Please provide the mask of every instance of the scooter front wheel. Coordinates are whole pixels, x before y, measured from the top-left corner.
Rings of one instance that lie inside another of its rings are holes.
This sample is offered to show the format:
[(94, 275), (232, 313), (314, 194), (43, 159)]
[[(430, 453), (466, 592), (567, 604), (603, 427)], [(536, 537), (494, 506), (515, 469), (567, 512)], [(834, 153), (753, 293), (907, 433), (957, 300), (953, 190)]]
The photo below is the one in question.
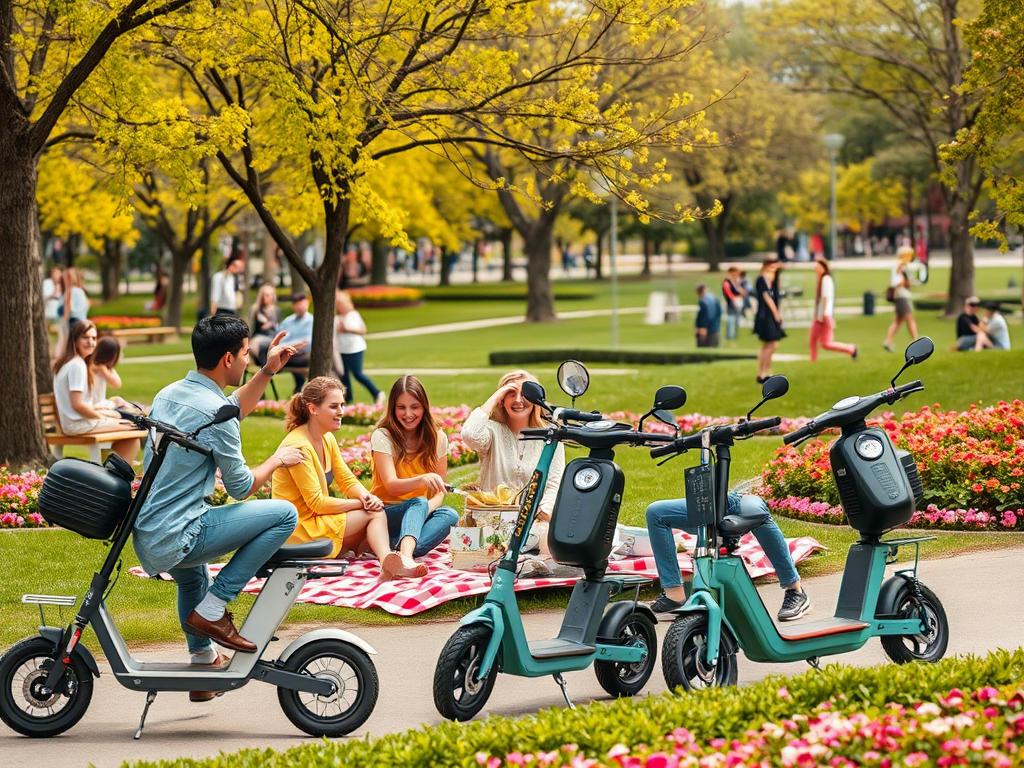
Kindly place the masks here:
[(899, 636), (882, 636), (880, 640), (884, 650), (891, 660), (899, 664), (915, 661), (937, 662), (943, 657), (948, 643), (949, 633), (949, 625), (943, 606), (935, 594), (925, 586), (919, 584), (920, 598), (915, 597), (912, 587), (906, 583), (897, 594), (894, 614), (902, 618), (920, 618), (926, 627), (920, 634)]
[(310, 643), (293, 654), (284, 665), (287, 671), (333, 681), (337, 687), (334, 694), (327, 696), (278, 687), (279, 703), (285, 715), (297, 728), (312, 736), (338, 737), (351, 733), (366, 721), (374, 709), (379, 694), (379, 681), (375, 667), (365, 652), (345, 642), (328, 639)]
[(50, 737), (63, 733), (75, 725), (86, 714), (93, 692), (93, 677), (85, 661), (75, 654), (55, 690), (46, 696), (40, 691), (53, 664), (54, 643), (39, 636), (18, 642), (0, 660), (0, 720), (20, 734), (31, 737)]
[(594, 661), (594, 667), (596, 676), (599, 683), (606, 692), (615, 697), (632, 696), (639, 692), (646, 684), (654, 670), (657, 659), (657, 638), (655, 626), (651, 619), (640, 613), (632, 613), (624, 615), (611, 634), (621, 645), (633, 644), (646, 648), (647, 653), (641, 661), (632, 662)]
[(467, 721), (476, 715), (485, 705), (492, 691), (497, 675), (497, 664), (493, 664), (486, 678), (480, 679), (478, 675), (488, 643), (493, 632), (490, 626), (476, 624), (459, 628), (447, 642), (440, 655), (434, 675), (433, 692), (435, 707), (442, 716), (452, 721)]
[(738, 674), (735, 644), (726, 626), (722, 627), (716, 666), (710, 666), (707, 661), (708, 619), (706, 613), (691, 613), (676, 619), (669, 628), (664, 641), (662, 666), (666, 684), (671, 689), (681, 687), (688, 691), (736, 685)]

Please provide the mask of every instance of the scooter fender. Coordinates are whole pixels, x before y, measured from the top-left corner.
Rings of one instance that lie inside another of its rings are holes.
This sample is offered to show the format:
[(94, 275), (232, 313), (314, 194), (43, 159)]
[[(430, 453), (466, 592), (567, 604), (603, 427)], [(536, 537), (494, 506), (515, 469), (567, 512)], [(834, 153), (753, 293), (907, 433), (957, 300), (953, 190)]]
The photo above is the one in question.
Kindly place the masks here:
[(307, 644), (324, 639), (336, 640), (347, 643), (356, 647), (371, 655), (377, 655), (375, 649), (362, 639), (351, 633), (342, 630), (331, 628), (321, 628), (304, 634), (290, 643), (281, 654), (278, 661), (282, 663), (287, 662), (290, 656)]
[(875, 619), (886, 618), (891, 619), (896, 617), (896, 612), (898, 608), (898, 599), (899, 593), (904, 586), (912, 587), (913, 576), (909, 574), (898, 573), (884, 581), (880, 588), (875, 613)]
[(598, 639), (615, 640), (614, 629), (624, 617), (634, 613), (646, 615), (653, 623), (658, 624), (657, 617), (648, 606), (640, 603), (634, 604), (630, 601), (614, 602), (608, 609), (602, 618), (597, 634)]
[[(71, 653), (76, 656), (84, 660), (92, 675), (96, 678), (100, 677), (100, 671), (97, 663), (94, 657), (87, 647), (79, 642)], [(39, 633), (42, 637), (51, 642), (56, 646), (61, 642), (63, 635), (63, 629), (55, 627), (39, 626)]]
[(706, 659), (709, 666), (717, 666), (721, 638), (722, 614), (721, 607), (710, 593), (701, 589), (691, 594), (682, 608), (678, 612), (680, 616), (689, 613), (702, 612), (708, 614), (708, 634), (706, 650)]
[(500, 609), (496, 604), (486, 603), (482, 606), (468, 613), (460, 622), (460, 626), (469, 626), (475, 624), (482, 624), (492, 628), (492, 633), (482, 660), (478, 678), (483, 680), (489, 673), (499, 652), (505, 629), (505, 622)]

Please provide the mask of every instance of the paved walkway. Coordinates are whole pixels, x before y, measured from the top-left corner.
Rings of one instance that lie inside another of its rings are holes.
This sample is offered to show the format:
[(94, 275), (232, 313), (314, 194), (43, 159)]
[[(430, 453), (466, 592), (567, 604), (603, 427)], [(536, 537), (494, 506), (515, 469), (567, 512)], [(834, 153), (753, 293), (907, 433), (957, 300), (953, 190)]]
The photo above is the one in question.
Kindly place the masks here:
[[(102, 676), (96, 683), (92, 705), (83, 720), (67, 734), (52, 740), (29, 740), (0, 725), (0, 768), (20, 768), (31, 765), (58, 765), (68, 768), (114, 768), (129, 759), (202, 758), (246, 748), (282, 749), (314, 741), (300, 733), (283, 717), (274, 688), (258, 682), (207, 704), (190, 704), (184, 694), (161, 693), (152, 707), (143, 738), (138, 743), (132, 740), (144, 702), (143, 694), (122, 689), (101, 661)], [(920, 577), (942, 600), (952, 628), (948, 654), (983, 654), (994, 648), (1018, 648), (1024, 635), (1024, 612), (1007, 609), (1007, 591), (996, 586), (1024, 580), (1024, 549), (1017, 548), (921, 562)], [(458, 625), (454, 620), (383, 627), (348, 627), (379, 651), (373, 659), (380, 676), (380, 697), (372, 717), (351, 737), (378, 736), (443, 722), (432, 705), (432, 676), (438, 654)], [(500, 675), (484, 714), (527, 715), (547, 707), (564, 707), (557, 685), (549, 678), (529, 679)], [(839, 575), (804, 580), (814, 607), (807, 618), (818, 619), (831, 615), (841, 581)], [(590, 670), (566, 674), (570, 695), (577, 704), (608, 700)], [(807, 664), (757, 664), (740, 658), (740, 684), (759, 680), (768, 674), (791, 675), (807, 671)], [(555, 637), (562, 617), (558, 611), (529, 613), (524, 620), (529, 638)], [(837, 658), (841, 663), (864, 666), (887, 663), (878, 641), (873, 639), (863, 649)], [(143, 649), (137, 655), (148, 660), (182, 660), (184, 644)], [(773, 615), (782, 601), (779, 586), (768, 584), (758, 590)], [(665, 693), (660, 662), (643, 695)], [(303, 630), (291, 627), (279, 633), (278, 650)], [(663, 638), (668, 625), (659, 623), (659, 637)]]

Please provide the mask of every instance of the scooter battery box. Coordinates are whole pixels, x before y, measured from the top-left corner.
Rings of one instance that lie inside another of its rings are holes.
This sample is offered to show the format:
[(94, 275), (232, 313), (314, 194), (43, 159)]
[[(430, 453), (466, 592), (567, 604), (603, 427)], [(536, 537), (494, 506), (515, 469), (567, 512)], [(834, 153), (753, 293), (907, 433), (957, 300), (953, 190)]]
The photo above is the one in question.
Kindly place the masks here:
[(842, 505), (852, 528), (867, 536), (877, 536), (910, 520), (915, 510), (915, 495), (903, 464), (899, 459), (890, 439), (884, 429), (873, 427), (838, 439), (830, 450), (830, 462)]
[(90, 539), (107, 539), (112, 536), (127, 512), (132, 500), (131, 482), (126, 478), (133, 475), (129, 466), (127, 473), (112, 461), (110, 468), (78, 459), (68, 458), (56, 462), (45, 477), (38, 501), (41, 514), (48, 523), (66, 528)]
[(555, 562), (576, 567), (597, 567), (606, 562), (611, 551), (624, 487), (624, 475), (620, 467), (611, 460), (588, 458), (574, 459), (565, 469), (549, 526), (548, 545)]

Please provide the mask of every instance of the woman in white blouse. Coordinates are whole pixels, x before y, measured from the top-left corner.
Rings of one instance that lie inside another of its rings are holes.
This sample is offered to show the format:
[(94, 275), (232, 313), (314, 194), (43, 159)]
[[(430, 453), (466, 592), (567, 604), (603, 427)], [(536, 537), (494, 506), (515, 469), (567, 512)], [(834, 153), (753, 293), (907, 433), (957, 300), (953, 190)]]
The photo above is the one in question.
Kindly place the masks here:
[(819, 258), (815, 263), (817, 282), (814, 317), (810, 330), (810, 361), (816, 361), (819, 343), (823, 349), (847, 354), (856, 360), (858, 356), (857, 346), (833, 341), (835, 325), (833, 317), (834, 311), (835, 289), (828, 262)]
[[(544, 426), (538, 407), (523, 399), (521, 388), (524, 381), (538, 381), (535, 377), (523, 370), (516, 370), (504, 375), (499, 382), (498, 388), (481, 407), (475, 409), (463, 424), (461, 435), (465, 444), (478, 453), (480, 460), (480, 485), (483, 490), (492, 491), (501, 483), (514, 490), (525, 488), (539, 460), (543, 445), (543, 441), (521, 441), (519, 435), (524, 428)], [(529, 550), (539, 546), (543, 552), (547, 552), (547, 530), (565, 465), (564, 445), (559, 444), (550, 468), (548, 478), (535, 521), (524, 549)]]

